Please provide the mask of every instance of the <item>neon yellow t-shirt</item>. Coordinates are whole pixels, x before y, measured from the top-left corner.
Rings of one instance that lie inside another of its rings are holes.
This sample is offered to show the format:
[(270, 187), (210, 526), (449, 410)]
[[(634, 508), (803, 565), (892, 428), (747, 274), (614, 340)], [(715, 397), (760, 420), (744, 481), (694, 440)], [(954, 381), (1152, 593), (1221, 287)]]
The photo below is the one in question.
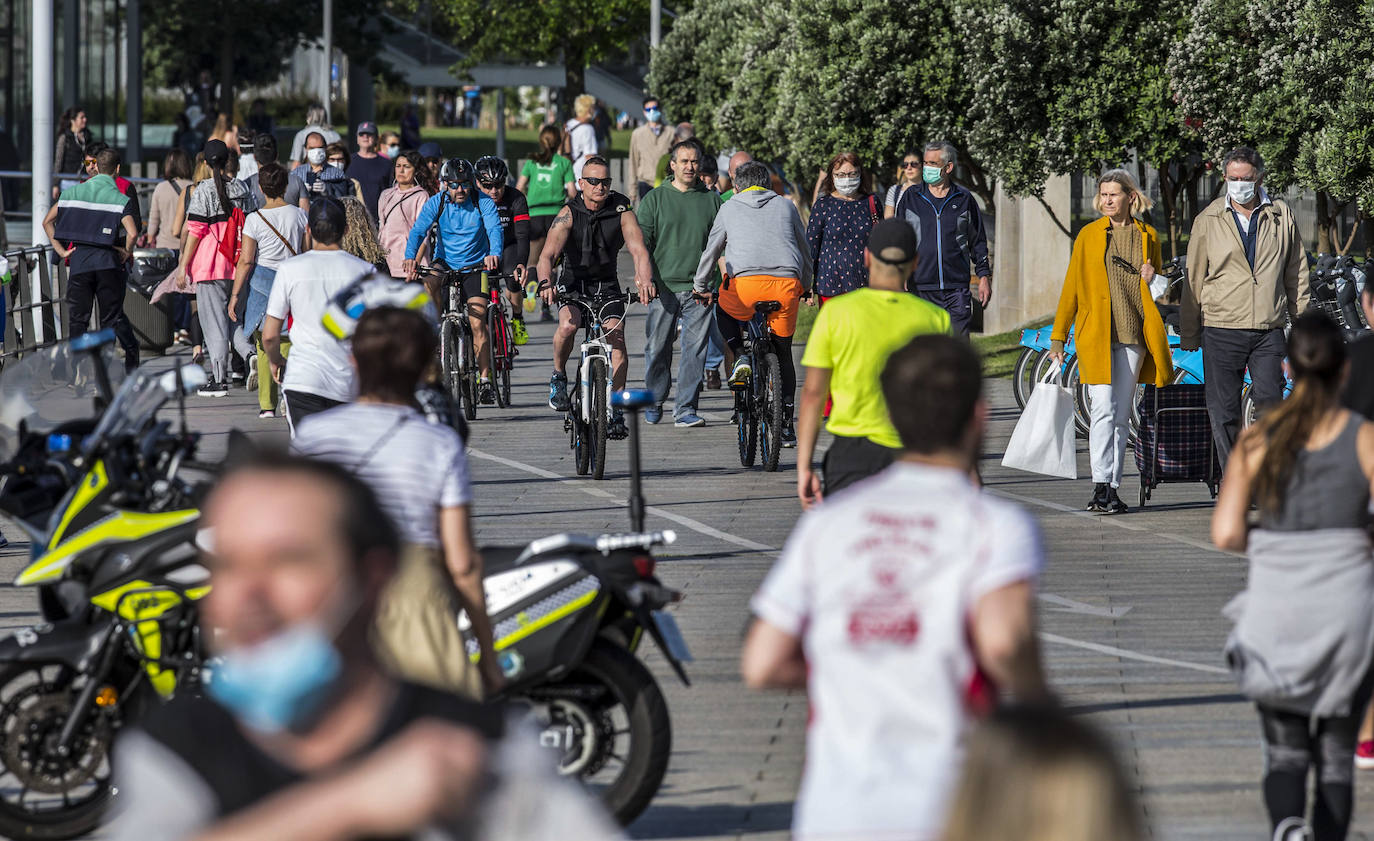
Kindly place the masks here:
[(900, 449), (900, 439), (889, 418), (879, 379), (889, 355), (918, 335), (950, 333), (950, 319), (947, 311), (910, 293), (861, 288), (828, 300), (819, 311), (801, 361), (805, 367), (829, 369), (832, 373), (830, 386), (833, 404), (827, 428), (834, 436), (865, 437), (882, 446)]

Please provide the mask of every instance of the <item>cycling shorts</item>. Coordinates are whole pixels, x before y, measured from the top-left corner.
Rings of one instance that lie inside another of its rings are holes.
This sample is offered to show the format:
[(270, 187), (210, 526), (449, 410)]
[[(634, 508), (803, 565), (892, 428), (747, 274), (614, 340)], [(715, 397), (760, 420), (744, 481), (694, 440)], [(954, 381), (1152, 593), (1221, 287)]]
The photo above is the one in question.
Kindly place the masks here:
[(480, 270), (461, 274), (460, 286), (461, 290), (460, 299), (465, 302), (473, 298), (487, 299), (489, 286), (486, 274)]
[(781, 337), (791, 337), (795, 332), (799, 311), (800, 298), (804, 290), (799, 280), (795, 278), (760, 275), (751, 275), (743, 277), (729, 278), (723, 283), (719, 293), (718, 306), (731, 317), (739, 321), (750, 321), (755, 315), (755, 304), (765, 301), (778, 301), (783, 308), (767, 315), (768, 325), (774, 334)]
[(531, 215), (529, 221), (529, 238), (532, 240), (546, 238), (553, 222), (556, 218), (556, 214), (535, 216)]
[[(599, 313), (602, 320), (619, 319), (625, 317), (626, 307), (624, 299), (625, 295), (617, 280), (601, 281), (584, 281), (568, 280), (567, 288), (591, 300), (593, 311)], [(582, 310), (577, 308), (572, 311), (580, 314)]]

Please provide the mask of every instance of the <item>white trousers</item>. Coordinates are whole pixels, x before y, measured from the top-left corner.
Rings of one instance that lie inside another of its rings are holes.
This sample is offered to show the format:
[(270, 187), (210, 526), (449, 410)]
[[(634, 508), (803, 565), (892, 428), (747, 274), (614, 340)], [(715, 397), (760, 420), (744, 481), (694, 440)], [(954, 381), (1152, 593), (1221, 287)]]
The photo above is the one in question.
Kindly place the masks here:
[(1107, 483), (1118, 489), (1122, 481), (1123, 463), (1128, 442), (1131, 411), (1145, 350), (1142, 346), (1113, 343), (1111, 350), (1111, 383), (1088, 385), (1089, 414), (1090, 418), (1089, 443), (1093, 481), (1097, 483)]

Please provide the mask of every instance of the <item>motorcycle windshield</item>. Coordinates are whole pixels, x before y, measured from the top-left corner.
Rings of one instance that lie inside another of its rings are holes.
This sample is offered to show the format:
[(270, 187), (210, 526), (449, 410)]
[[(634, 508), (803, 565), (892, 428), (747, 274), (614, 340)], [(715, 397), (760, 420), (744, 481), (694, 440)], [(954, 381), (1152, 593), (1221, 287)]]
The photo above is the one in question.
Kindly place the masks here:
[(204, 383), (205, 375), (201, 367), (194, 364), (179, 364), (179, 360), (173, 357), (159, 357), (144, 363), (124, 380), (93, 433), (86, 442), (85, 451), (89, 454), (103, 442), (129, 435), (140, 435), (154, 419), (158, 410), (182, 390), (195, 388)]
[[(8, 460), (17, 455), (23, 433), (38, 434), (48, 433), (65, 423), (90, 418), (95, 414), (93, 400), (98, 394), (91, 351), (73, 352), (66, 341), (50, 347), (27, 353), (20, 359), (6, 362), (0, 374), (0, 460)], [(122, 363), (116, 363), (116, 349), (108, 343), (98, 351), (114, 387), (118, 388), (124, 377)]]

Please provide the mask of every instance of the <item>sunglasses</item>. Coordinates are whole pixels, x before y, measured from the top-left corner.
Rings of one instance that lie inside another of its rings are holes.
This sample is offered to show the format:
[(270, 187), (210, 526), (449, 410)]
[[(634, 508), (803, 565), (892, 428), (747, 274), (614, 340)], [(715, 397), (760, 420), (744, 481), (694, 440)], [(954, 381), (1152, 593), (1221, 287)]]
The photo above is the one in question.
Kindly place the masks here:
[(611, 177), (599, 178), (585, 177), (584, 175), (583, 180), (590, 186), (600, 186), (609, 187), (612, 183)]
[(450, 181), (445, 184), (448, 190), (468, 190), (470, 186), (467, 182)]
[(916, 168), (922, 166), (922, 161), (914, 161), (908, 160), (902, 162), (903, 168)]
[(479, 181), (479, 186), (485, 189), (494, 189), (502, 185), (500, 181)]

